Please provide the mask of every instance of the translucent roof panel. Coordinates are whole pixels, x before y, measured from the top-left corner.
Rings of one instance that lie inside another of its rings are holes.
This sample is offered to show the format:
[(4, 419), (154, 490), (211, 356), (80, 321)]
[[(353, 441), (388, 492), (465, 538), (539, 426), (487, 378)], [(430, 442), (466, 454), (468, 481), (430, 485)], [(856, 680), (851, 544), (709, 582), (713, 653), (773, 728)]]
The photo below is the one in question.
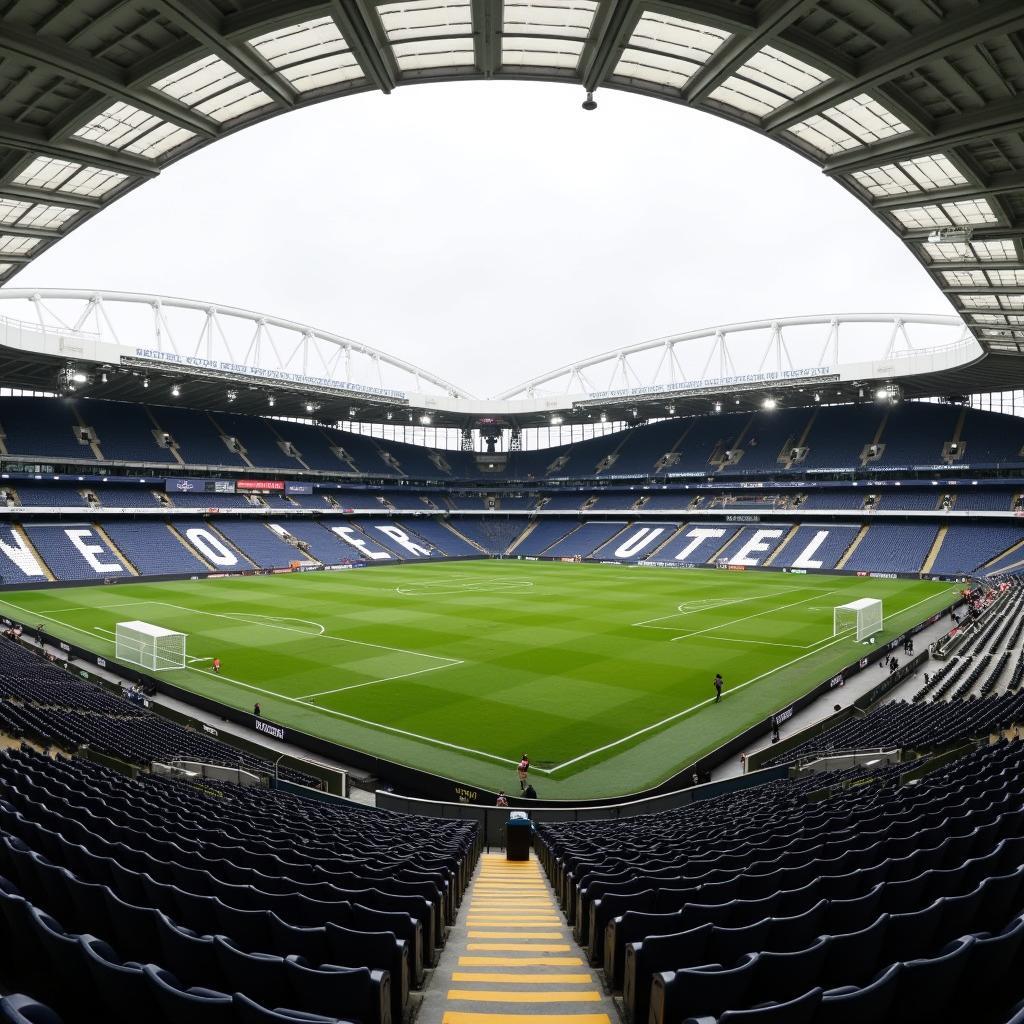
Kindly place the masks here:
[(129, 104), (119, 102), (111, 106), (74, 132), (74, 136), (105, 146), (154, 158), (163, 154), (194, 137), (194, 133), (146, 113)]
[(4, 276), (14, 268), (15, 264), (10, 263), (6, 263), (0, 262), (0, 276)]
[(14, 180), (16, 184), (52, 191), (58, 191), (92, 197), (100, 197), (126, 180), (126, 175), (62, 160), (46, 157), (36, 157)]
[(997, 296), (1001, 308), (1008, 310), (1024, 310), (1024, 294), (1009, 294), (1007, 295), (1001, 295)]
[(378, 15), (390, 42), (442, 36), (447, 37), (470, 36), (472, 32), (471, 5), (463, 0), (446, 3), (441, 0), (406, 0), (406, 2), (386, 3), (377, 7)]
[(997, 222), (997, 218), (986, 199), (966, 200), (954, 202), (893, 210), (893, 216), (906, 228), (911, 230), (918, 229), (989, 224)]
[(989, 282), (982, 270), (972, 270), (970, 271), (944, 271), (943, 276), (948, 284), (955, 287), (983, 287), (988, 286)]
[(872, 144), (909, 132), (910, 128), (876, 100), (866, 94), (862, 93), (789, 128), (789, 132), (821, 152), (829, 155)]
[(324, 17), (276, 30), (249, 40), (249, 44), (283, 77), (299, 92), (305, 92), (346, 81), (363, 77), (362, 69), (351, 52), (343, 35), (331, 17)]
[(763, 117), (830, 79), (825, 73), (771, 46), (766, 46), (709, 95), (711, 99)]
[(989, 270), (986, 272), (989, 284), (994, 287), (1024, 287), (1024, 270), (1016, 269), (1011, 270)]
[(1013, 261), (1018, 259), (1017, 249), (1012, 239), (973, 241), (970, 246), (980, 261)]
[(585, 42), (545, 37), (528, 37), (504, 36), (502, 40), (502, 65), (507, 66), (550, 67), (576, 69)]
[(37, 238), (0, 234), (0, 253), (10, 255), (23, 255), (31, 251), (40, 242)]
[(982, 324), (1005, 324), (1007, 320), (1006, 316), (1000, 314), (980, 313), (972, 314), (973, 321)]
[(589, 34), (598, 5), (596, 0), (511, 0), (503, 6), (503, 31), (505, 35), (518, 36), (548, 35), (585, 40)]
[(0, 225), (18, 225), (22, 227), (59, 228), (79, 211), (65, 207), (47, 205), (0, 197)]
[(475, 58), (472, 37), (456, 38), (412, 41), (394, 44), (393, 50), (398, 67), (403, 71), (457, 67), (470, 67), (474, 65)]
[(976, 241), (970, 243), (962, 242), (924, 243), (921, 248), (933, 262), (992, 262), (1015, 261), (1019, 259), (1012, 239)]
[(660, 85), (681, 88), (730, 36), (729, 32), (651, 11), (644, 11), (615, 69), (614, 75), (647, 81)]
[(224, 123), (251, 111), (270, 104), (272, 99), (216, 55), (209, 55), (177, 71), (153, 84), (153, 88), (210, 117), (219, 122)]
[(967, 179), (943, 153), (908, 160), (855, 172), (852, 177), (872, 196), (881, 197), (913, 193), (967, 184)]
[(961, 294), (956, 296), (964, 306), (968, 308), (979, 309), (1000, 309), (1000, 304), (998, 298), (993, 295), (970, 295)]

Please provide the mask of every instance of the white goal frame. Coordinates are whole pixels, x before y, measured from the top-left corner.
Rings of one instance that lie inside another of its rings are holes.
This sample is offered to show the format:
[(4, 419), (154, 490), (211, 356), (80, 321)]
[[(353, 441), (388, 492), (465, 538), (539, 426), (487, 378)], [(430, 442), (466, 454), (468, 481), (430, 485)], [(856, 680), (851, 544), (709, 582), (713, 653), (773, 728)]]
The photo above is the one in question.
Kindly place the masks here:
[(187, 634), (171, 630), (138, 620), (117, 623), (115, 627), (115, 656), (117, 660), (140, 666), (151, 671), (163, 671), (186, 668)]
[(834, 607), (833, 624), (833, 637), (855, 628), (856, 641), (863, 641), (882, 631), (884, 623), (883, 602), (879, 599), (863, 598)]

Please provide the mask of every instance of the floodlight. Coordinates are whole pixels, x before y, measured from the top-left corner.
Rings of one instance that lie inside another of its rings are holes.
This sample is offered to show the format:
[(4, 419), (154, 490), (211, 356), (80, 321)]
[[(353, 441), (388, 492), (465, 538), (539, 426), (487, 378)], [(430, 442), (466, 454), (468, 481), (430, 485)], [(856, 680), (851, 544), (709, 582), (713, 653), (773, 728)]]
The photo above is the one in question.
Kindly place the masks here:
[(597, 109), (597, 104), (594, 99), (594, 95), (592, 91), (587, 91), (586, 98), (582, 105), (582, 109), (586, 111), (592, 111)]
[(767, 410), (771, 410), (777, 408), (777, 400), (774, 398), (769, 396), (764, 399), (762, 403), (763, 408)]
[(716, 413), (720, 413), (722, 409), (721, 402), (714, 402), (714, 410)]
[(940, 228), (930, 232), (927, 239), (929, 243), (937, 244), (942, 243), (966, 243), (970, 242), (973, 232), (973, 228), (966, 226), (967, 227), (945, 228)]
[(86, 374), (80, 371), (75, 371), (72, 376), (72, 380), (76, 383), (86, 383), (88, 379)]
[(550, 416), (550, 425), (558, 425), (562, 424), (563, 420), (562, 416), (554, 415)]
[(144, 388), (148, 388), (149, 386), (149, 381), (148, 377), (143, 377), (142, 382), (143, 389)]
[(233, 389), (229, 389), (227, 392), (227, 398), (228, 402), (234, 402), (237, 398), (237, 391)]
[(883, 400), (887, 398), (889, 394), (886, 388), (882, 387), (877, 390), (875, 396), (879, 400)]
[(172, 397), (180, 397), (180, 387), (176, 384), (171, 387), (171, 393)]
[(273, 408), (275, 404), (275, 397), (272, 395), (268, 397), (268, 403), (269, 407)]
[(425, 425), (430, 425), (432, 421), (431, 416), (427, 414), (422, 414), (419, 419), (420, 424)]

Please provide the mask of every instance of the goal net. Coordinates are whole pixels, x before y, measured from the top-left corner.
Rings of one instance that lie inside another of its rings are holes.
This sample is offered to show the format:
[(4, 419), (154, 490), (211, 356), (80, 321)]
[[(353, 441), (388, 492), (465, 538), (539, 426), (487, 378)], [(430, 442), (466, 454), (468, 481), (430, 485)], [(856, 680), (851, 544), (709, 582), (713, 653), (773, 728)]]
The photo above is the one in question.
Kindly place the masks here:
[(857, 641), (866, 640), (882, 630), (884, 620), (882, 600), (865, 598), (834, 607), (833, 636), (854, 631)]
[(170, 630), (141, 621), (117, 622), (115, 629), (116, 659), (155, 671), (185, 668), (187, 634)]

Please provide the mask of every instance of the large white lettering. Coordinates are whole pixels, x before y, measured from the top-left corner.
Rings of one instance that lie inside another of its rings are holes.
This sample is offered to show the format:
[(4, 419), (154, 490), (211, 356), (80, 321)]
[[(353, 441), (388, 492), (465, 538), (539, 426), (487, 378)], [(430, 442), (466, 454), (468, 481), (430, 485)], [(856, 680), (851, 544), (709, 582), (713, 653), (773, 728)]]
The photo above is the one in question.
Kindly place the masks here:
[(101, 562), (98, 556), (110, 554), (102, 545), (87, 542), (87, 538), (95, 539), (93, 532), (88, 529), (65, 529), (65, 534), (96, 573), (125, 572), (124, 566), (117, 562)]
[(393, 541), (416, 557), (430, 557), (430, 550), (414, 542), (406, 532), (394, 525), (380, 525), (374, 524), (375, 528)]
[(391, 558), (390, 554), (384, 551), (373, 551), (367, 541), (355, 532), (354, 528), (345, 526), (333, 526), (329, 528), (344, 541), (362, 552), (368, 558), (374, 560), (387, 560)]
[(236, 567), (240, 564), (237, 556), (217, 537), (207, 529), (195, 527), (185, 529), (185, 536), (208, 561), (217, 567), (224, 568)]
[(689, 560), (691, 555), (701, 544), (710, 539), (723, 537), (725, 530), (721, 528), (712, 528), (701, 527), (691, 529), (685, 536), (691, 542), (675, 556), (675, 560), (685, 561)]
[(814, 559), (813, 556), (828, 537), (830, 532), (824, 530), (820, 530), (792, 563), (792, 567), (812, 569), (819, 569), (823, 567), (823, 561)]
[(666, 527), (643, 527), (624, 541), (613, 553), (613, 558), (628, 558), (638, 553), (651, 543), (665, 531)]
[(768, 540), (777, 540), (784, 532), (780, 529), (761, 529), (755, 531), (752, 537), (741, 548), (736, 554), (727, 560), (732, 564), (750, 566), (759, 565), (760, 556), (772, 549), (775, 545), (764, 543)]
[(7, 538), (0, 535), (0, 551), (27, 576), (38, 576), (45, 577), (45, 573), (33, 553), (28, 547), (23, 537), (14, 530), (10, 528)]

